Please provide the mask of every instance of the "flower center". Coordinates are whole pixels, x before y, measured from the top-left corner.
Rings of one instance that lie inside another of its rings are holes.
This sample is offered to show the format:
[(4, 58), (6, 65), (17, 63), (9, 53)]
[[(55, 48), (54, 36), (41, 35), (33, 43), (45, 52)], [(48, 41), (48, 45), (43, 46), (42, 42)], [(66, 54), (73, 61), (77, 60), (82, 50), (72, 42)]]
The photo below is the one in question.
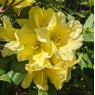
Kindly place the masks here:
[(31, 47), (34, 49), (38, 49), (40, 46), (40, 42), (38, 41), (36, 41), (34, 45)]
[(61, 36), (62, 35), (53, 33), (51, 37), (51, 39), (56, 45), (60, 45)]

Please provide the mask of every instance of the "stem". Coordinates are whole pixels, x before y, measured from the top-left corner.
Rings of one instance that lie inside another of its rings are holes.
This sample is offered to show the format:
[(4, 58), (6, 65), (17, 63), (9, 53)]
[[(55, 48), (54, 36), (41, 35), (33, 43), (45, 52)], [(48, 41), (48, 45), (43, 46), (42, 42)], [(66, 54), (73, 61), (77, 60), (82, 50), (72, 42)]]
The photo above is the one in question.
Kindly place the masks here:
[(6, 9), (7, 5), (9, 0), (6, 0), (4, 5), (2, 9), (2, 10)]
[(25, 0), (21, 0), (21, 1), (17, 3), (12, 6), (13, 7), (19, 4)]
[(16, 0), (12, 0), (11, 4), (9, 5), (8, 9), (12, 7), (12, 6), (15, 1)]
[(4, 5), (1, 9), (0, 13), (2, 13), (6, 11), (12, 7), (12, 5), (15, 1), (16, 0), (12, 0), (11, 4), (8, 6), (8, 1), (10, 0), (6, 0), (5, 4)]
[(4, 6), (7, 6), (7, 4), (9, 0), (6, 0)]
[[(8, 1), (10, 0), (6, 0), (6, 1), (3, 7), (0, 8), (0, 13), (4, 13), (5, 12), (9, 9), (19, 4), (25, 0), (22, 0), (19, 2), (15, 4), (14, 3), (15, 1), (16, 0), (12, 0), (11, 4), (8, 6)], [(13, 5), (13, 4), (14, 4), (14, 5)]]
[(10, 5), (11, 7), (12, 5), (15, 1), (16, 0), (14, 0), (13, 0)]

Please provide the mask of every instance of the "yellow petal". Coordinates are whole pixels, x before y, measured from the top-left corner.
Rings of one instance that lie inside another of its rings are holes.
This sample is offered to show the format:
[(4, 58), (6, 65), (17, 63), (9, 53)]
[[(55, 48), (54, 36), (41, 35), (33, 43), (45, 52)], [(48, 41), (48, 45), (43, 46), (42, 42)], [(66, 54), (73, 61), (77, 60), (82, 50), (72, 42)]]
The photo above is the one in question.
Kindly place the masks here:
[[(54, 12), (53, 9), (50, 8), (46, 10), (40, 8), (36, 10), (35, 9), (34, 18), (35, 22), (38, 28), (45, 27), (47, 26), (50, 20), (53, 15)], [(49, 14), (49, 15), (48, 16), (48, 14)]]
[(45, 53), (46, 54), (46, 58), (50, 58), (53, 54), (54, 52), (54, 46), (52, 42), (50, 41), (47, 43), (43, 43), (41, 44), (42, 48), (42, 49)]
[(35, 30), (37, 35), (38, 40), (42, 42), (48, 42), (50, 38), (49, 35), (49, 29), (48, 31), (47, 27), (42, 27), (44, 28), (37, 29)]
[(57, 55), (54, 55), (50, 58), (51, 64), (55, 66), (57, 64), (63, 63), (63, 60), (58, 57), (55, 56)]
[(33, 59), (35, 62), (35, 64), (39, 64), (39, 66), (43, 66), (46, 56), (46, 54), (42, 51), (37, 51), (39, 52), (35, 51), (35, 55), (33, 55)]
[(48, 8), (46, 11), (46, 23), (49, 24), (49, 23), (52, 18), (54, 14), (54, 10), (52, 8)]
[(69, 34), (70, 31), (67, 25), (65, 24), (67, 23), (64, 23), (60, 24), (62, 23), (59, 24), (56, 20), (56, 24), (53, 26), (51, 26), (50, 33), (50, 38), (57, 47), (57, 48), (62, 47), (67, 44), (69, 37), (70, 39)]
[(44, 67), (40, 66), (41, 65), (37, 63), (37, 62), (29, 60), (29, 64), (26, 64), (25, 69), (26, 70), (31, 73), (31, 72), (38, 71), (42, 70)]
[(29, 87), (32, 82), (32, 80), (35, 74), (32, 72), (31, 73), (27, 73), (21, 85), (23, 89), (24, 88), (25, 89)]
[(68, 63), (69, 67), (71, 67), (79, 62), (80, 62), (81, 58), (82, 60), (83, 55), (82, 53), (76, 61), (76, 59), (74, 55), (74, 59), (71, 61), (66, 62)]
[(15, 40), (15, 31), (16, 33), (18, 29), (14, 29), (12, 26), (10, 21), (8, 17), (4, 16), (3, 20), (4, 28), (2, 27), (0, 27), (0, 38), (2, 38), (7, 41), (11, 41)]
[(68, 68), (67, 72), (67, 76), (65, 81), (63, 82), (68, 82), (71, 78), (71, 73), (72, 67)]
[(73, 58), (73, 52), (71, 48), (67, 46), (63, 46), (65, 47), (60, 48), (60, 52), (59, 52), (61, 57), (62, 57), (63, 60), (72, 60)]
[(17, 19), (17, 21), (22, 28), (24, 25), (29, 23), (29, 20), (27, 19)]
[(67, 69), (68, 66), (66, 65), (64, 66), (60, 65), (56, 65), (55, 67), (50, 69), (46, 69), (47, 74), (49, 79), (51, 83), (53, 83), (57, 90), (61, 89), (63, 85), (63, 81), (66, 80), (67, 75), (67, 71), (68, 67)]
[(16, 37), (18, 41), (19, 39), (20, 43), (21, 43), (25, 46), (29, 45), (27, 46), (31, 45), (32, 48), (32, 45), (36, 42), (36, 38), (35, 34), (32, 29), (30, 29), (25, 25), (22, 29), (18, 30), (20, 31), (16, 33)]
[(7, 16), (4, 16), (3, 19), (4, 28), (6, 29), (10, 29), (8, 30), (12, 29), (12, 26), (10, 20)]
[(33, 49), (30, 47), (24, 47), (20, 50), (18, 50), (17, 55), (18, 62), (19, 61), (24, 61), (30, 59), (33, 55)]
[(66, 23), (66, 19), (64, 13), (63, 12), (59, 12), (55, 14), (56, 18), (57, 18), (57, 22), (60, 24), (62, 24)]
[(40, 8), (37, 6), (33, 7), (32, 7), (29, 12), (29, 20), (31, 24), (31, 28), (32, 27), (35, 29), (37, 26), (35, 22), (34, 15), (36, 10), (38, 10)]
[(2, 54), (3, 57), (12, 55), (16, 53), (17, 51), (17, 49), (19, 46), (20, 45), (19, 42), (13, 41), (12, 42), (5, 44)]
[(40, 65), (41, 62), (37, 62), (37, 60), (33, 61), (34, 60), (29, 60), (29, 64), (26, 64), (25, 68), (28, 72), (32, 73), (30, 72), (36, 71), (34, 72), (42, 70), (45, 68), (52, 68), (52, 66), (49, 60), (47, 59), (45, 59), (43, 65)]
[(83, 54), (81, 54), (77, 60), (76, 60), (75, 56), (74, 59), (71, 61), (67, 61), (66, 64), (68, 64), (67, 78), (66, 78), (65, 82), (68, 82), (71, 78), (71, 71), (74, 65), (78, 63), (82, 58)]
[(45, 15), (43, 14), (47, 12), (46, 11), (41, 9), (42, 8), (40, 8), (36, 10), (34, 15), (34, 19), (37, 26), (39, 28), (43, 27), (45, 24), (45, 20), (44, 22), (45, 18)]
[(52, 19), (51, 17), (50, 21), (48, 25), (48, 29), (49, 27), (51, 30), (56, 26), (54, 25), (58, 26), (63, 25), (67, 22), (66, 21), (64, 13), (60, 12), (56, 13), (52, 13)]
[[(44, 70), (39, 71), (35, 72), (35, 75), (33, 79), (36, 86), (41, 90), (48, 90), (47, 81), (47, 76)], [(41, 77), (38, 77), (39, 76)]]
[(81, 35), (76, 39), (69, 39), (68, 43), (68, 47), (73, 48), (71, 49), (76, 50), (80, 48), (83, 44), (83, 36)]
[(82, 26), (79, 21), (75, 20), (76, 21), (72, 21), (68, 22), (69, 27), (71, 32), (70, 36), (75, 39), (76, 38), (79, 36), (82, 31)]

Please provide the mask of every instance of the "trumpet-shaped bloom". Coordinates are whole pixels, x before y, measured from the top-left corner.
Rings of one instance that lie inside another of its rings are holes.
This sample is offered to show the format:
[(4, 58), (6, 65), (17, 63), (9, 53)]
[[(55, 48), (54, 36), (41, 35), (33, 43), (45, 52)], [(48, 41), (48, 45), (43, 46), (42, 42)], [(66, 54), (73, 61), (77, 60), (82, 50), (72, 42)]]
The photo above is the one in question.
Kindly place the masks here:
[[(44, 63), (42, 66), (39, 64), (39, 60), (38, 63), (36, 60), (36, 62), (32, 60), (29, 61), (29, 64), (26, 64), (25, 68), (28, 72), (26, 76), (25, 77), (25, 78), (22, 83), (22, 87), (24, 88), (28, 88), (32, 82), (33, 80), (34, 82), (39, 89), (44, 90), (48, 90), (48, 80), (47, 82), (48, 78), (52, 84), (53, 83), (56, 88), (57, 89), (61, 89), (63, 85), (64, 80), (65, 81), (69, 81), (70, 77), (71, 79), (71, 74), (72, 66), (80, 61), (81, 57), (80, 57), (77, 61), (75, 57), (72, 61), (63, 61), (62, 59), (58, 58), (57, 57), (53, 55), (50, 59), (46, 59), (45, 58)], [(41, 77), (38, 77), (39, 76)]]
[(39, 8), (41, 7), (36, 6), (34, 7), (32, 7), (29, 12), (29, 19), (19, 19), (17, 20), (20, 25), (23, 26), (25, 25), (23, 24), (26, 24), (31, 28), (35, 30), (35, 29), (39, 29), (45, 27), (47, 27), (49, 23), (49, 22), (51, 19), (54, 13), (54, 10), (50, 8), (46, 10)]
[(26, 26), (25, 26), (21, 29), (17, 31), (19, 32), (15, 32), (15, 34), (16, 40), (13, 39), (13, 41), (11, 41), (5, 45), (4, 49), (3, 50), (3, 54), (2, 52), (3, 57), (5, 56), (9, 56), (16, 53), (17, 55), (18, 62), (19, 61), (23, 61), (28, 60), (32, 58), (34, 60), (42, 63), (42, 59), (44, 62), (45, 58), (49, 58), (53, 55), (54, 49), (52, 42), (46, 43), (42, 43), (39, 41), (38, 40), (36, 36), (35, 32), (34, 32)]
[[(83, 45), (82, 44), (83, 39), (82, 35), (79, 34), (82, 32), (82, 26), (79, 21), (73, 21), (66, 23), (64, 19), (64, 15), (60, 13), (58, 15), (57, 13), (57, 17), (55, 14), (53, 19), (52, 17), (53, 20), (50, 21), (50, 25), (48, 25), (49, 29), (49, 31), (45, 34), (48, 35), (49, 35), (50, 39), (55, 45), (56, 47), (59, 51), (60, 56), (64, 59), (62, 60), (72, 60), (73, 58), (73, 54), (74, 56), (73, 52), (74, 52)], [(44, 39), (42, 35), (41, 35), (43, 31), (40, 29), (39, 30), (37, 34), (39, 40), (42, 41), (43, 39), (49, 41), (46, 37)]]
[(21, 50), (17, 51), (17, 57), (19, 61), (29, 60), (29, 59), (33, 58), (33, 60), (38, 60), (40, 63), (40, 61), (46, 59), (44, 58), (48, 58), (52, 56), (54, 51), (53, 45), (52, 42), (47, 43), (43, 43), (38, 40), (36, 36), (35, 32), (32, 31), (32, 29), (30, 29), (26, 26), (25, 26), (20, 30), (18, 30), (20, 31), (16, 33), (16, 37), (20, 44), (20, 48), (23, 48)]
[[(56, 88), (56, 89), (60, 89), (62, 86), (64, 80), (66, 80), (68, 67), (67, 65), (64, 65), (61, 63), (54, 66), (53, 67), (48, 59), (45, 59), (44, 64), (43, 66), (40, 66), (39, 63), (34, 63), (36, 64), (31, 63), (31, 60), (30, 63), (25, 66), (27, 67), (25, 67), (28, 72), (25, 78), (22, 83), (22, 87), (24, 88), (28, 88), (32, 82), (32, 80), (33, 80), (37, 87), (42, 90), (48, 90), (47, 80), (49, 79), (51, 83), (53, 83)], [(39, 76), (41, 77), (38, 77)]]
[(83, 39), (82, 35), (80, 35), (82, 31), (82, 26), (79, 21), (71, 21), (67, 23), (66, 22), (65, 15), (61, 12), (55, 13), (57, 12), (55, 12), (51, 9), (50, 8), (46, 10), (42, 9), (38, 7), (35, 7), (31, 8), (31, 9), (29, 13), (29, 17), (28, 21), (27, 19), (19, 19), (18, 21), (21, 26), (23, 26), (25, 24), (29, 25), (27, 26), (34, 30), (37, 36), (38, 40), (42, 42), (49, 43), (51, 41), (53, 42), (59, 51), (60, 56), (64, 59), (62, 60), (72, 60), (73, 58), (73, 52), (75, 51), (82, 46), (82, 43)]

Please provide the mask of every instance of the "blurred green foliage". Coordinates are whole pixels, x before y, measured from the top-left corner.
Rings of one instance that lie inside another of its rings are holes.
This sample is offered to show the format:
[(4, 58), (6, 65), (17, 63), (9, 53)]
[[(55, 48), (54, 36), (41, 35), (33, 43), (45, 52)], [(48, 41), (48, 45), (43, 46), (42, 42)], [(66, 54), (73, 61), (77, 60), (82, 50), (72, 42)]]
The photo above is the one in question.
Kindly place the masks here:
[[(94, 93), (94, 74), (93, 76), (94, 70), (94, 66), (93, 68), (94, 62), (94, 34), (94, 24), (93, 26), (94, 18), (94, 0), (36, 0), (37, 2), (31, 6), (40, 5), (38, 6), (46, 8), (50, 7), (54, 9), (56, 11), (61, 11), (65, 13), (67, 20), (68, 21), (73, 20), (75, 19), (80, 20), (83, 25), (83, 35), (84, 39), (83, 46), (78, 50), (76, 55), (78, 56), (81, 53), (83, 53), (83, 57), (79, 64), (75, 65), (72, 71), (72, 77), (70, 81), (66, 83), (64, 83), (64, 85), (61, 90), (57, 91), (52, 84), (49, 83), (49, 88), (50, 88), (48, 92), (42, 91), (38, 91), (34, 84), (32, 84), (30, 88), (25, 90), (20, 87), (20, 84), (24, 77), (25, 72), (24, 67), (24, 65), (28, 62), (18, 62), (16, 58), (16, 55), (10, 57), (2, 58), (1, 53), (3, 47), (5, 43), (6, 42), (0, 41), (0, 95), (17, 95), (16, 93), (16, 92), (20, 93), (18, 95), (93, 95)], [(19, 28), (20, 28), (18, 24), (14, 21), (18, 18), (28, 18), (28, 12), (31, 7), (25, 7), (27, 8), (23, 8), (20, 15), (19, 16), (11, 9), (7, 11), (4, 13), (0, 13), (0, 17), (3, 17), (1, 16), (6, 15), (11, 18), (12, 23), (14, 27)], [(2, 21), (0, 21), (0, 24), (2, 24)], [(24, 64), (19, 64), (22, 63)]]

